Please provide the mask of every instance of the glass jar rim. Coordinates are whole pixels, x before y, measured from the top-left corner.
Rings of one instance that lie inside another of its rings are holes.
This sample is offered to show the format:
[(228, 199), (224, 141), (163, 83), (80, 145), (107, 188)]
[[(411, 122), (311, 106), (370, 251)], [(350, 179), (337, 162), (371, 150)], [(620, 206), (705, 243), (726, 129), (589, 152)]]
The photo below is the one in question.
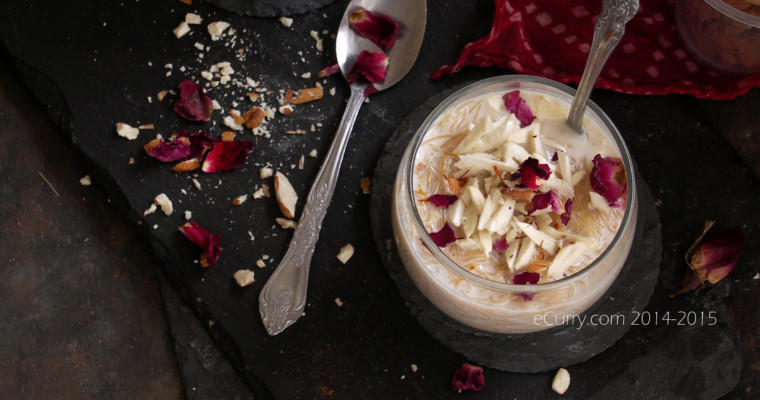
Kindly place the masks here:
[(734, 7), (723, 0), (704, 0), (707, 4), (711, 6), (716, 10), (732, 19), (756, 28), (760, 28), (760, 16), (747, 13)]
[[(597, 104), (589, 99), (587, 111), (591, 111), (611, 134), (614, 142), (621, 154), (621, 158), (626, 171), (628, 188), (626, 206), (620, 226), (607, 248), (591, 263), (581, 270), (569, 276), (549, 282), (527, 285), (519, 285), (494, 281), (477, 275), (453, 261), (435, 244), (425, 228), (415, 203), (414, 188), (414, 168), (416, 155), (426, 133), (439, 116), (453, 104), (469, 95), (480, 91), (484, 94), (496, 89), (499, 85), (505, 85), (526, 83), (530, 86), (528, 90), (540, 91), (539, 86), (551, 89), (553, 95), (563, 94), (569, 97), (562, 100), (572, 100), (576, 90), (561, 83), (546, 78), (526, 75), (501, 75), (474, 82), (456, 91), (434, 108), (413, 135), (411, 143), (409, 164), (400, 167), (407, 169), (405, 186), (413, 214), (412, 223), (419, 234), (423, 243), (436, 259), (452, 271), (466, 280), (496, 291), (527, 293), (538, 293), (567, 286), (587, 275), (611, 252), (621, 239), (624, 233), (635, 220), (631, 215), (636, 201), (636, 180), (629, 151), (618, 129)], [(504, 87), (513, 90), (520, 87)]]

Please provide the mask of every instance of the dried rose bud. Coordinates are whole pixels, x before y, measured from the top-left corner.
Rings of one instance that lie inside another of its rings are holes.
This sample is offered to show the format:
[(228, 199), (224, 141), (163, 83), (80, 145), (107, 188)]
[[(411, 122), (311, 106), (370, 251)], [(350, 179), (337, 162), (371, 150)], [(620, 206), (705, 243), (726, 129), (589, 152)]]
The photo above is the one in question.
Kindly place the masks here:
[(210, 121), (213, 111), (212, 100), (204, 93), (204, 89), (201, 85), (189, 80), (184, 80), (179, 87), (179, 99), (174, 102), (174, 110), (182, 117), (191, 121)]
[(242, 165), (245, 161), (247, 155), (253, 147), (252, 141), (236, 141), (226, 142), (220, 141), (215, 143), (202, 165), (202, 171), (207, 173), (220, 172), (236, 168)]
[(361, 78), (370, 83), (382, 82), (386, 76), (386, 72), (388, 64), (388, 57), (386, 54), (378, 52), (371, 52), (364, 50), (358, 56), (355, 64), (347, 78), (348, 83), (352, 83)]
[(451, 227), (447, 221), (440, 230), (429, 234), (434, 243), (439, 247), (444, 248), (453, 243), (457, 240), (454, 230)]
[(214, 234), (202, 228), (196, 223), (191, 221), (180, 227), (179, 229), (190, 241), (203, 250), (202, 263), (203, 265), (203, 259), (208, 266), (213, 267), (217, 260), (221, 249), (218, 245), (222, 234)]
[(691, 270), (681, 281), (677, 290), (670, 297), (693, 290), (707, 282), (714, 284), (726, 277), (734, 268), (739, 259), (744, 240), (741, 228), (733, 228), (708, 234), (708, 232), (715, 222), (708, 220), (702, 233), (686, 252), (685, 259)]
[(377, 45), (385, 52), (389, 51), (395, 42), (398, 29), (398, 23), (387, 15), (372, 12), (367, 10), (363, 9), (353, 12), (349, 16), (349, 25), (357, 34), (368, 39)]
[(451, 385), (452, 389), (459, 391), (464, 390), (470, 390), (479, 391), (483, 389), (485, 383), (484, 382), (483, 368), (482, 367), (466, 363), (463, 363), (454, 373)]
[(425, 200), (432, 204), (436, 207), (443, 207), (447, 208), (459, 198), (455, 195), (436, 194), (429, 197)]
[(538, 189), (543, 183), (538, 180), (543, 180), (548, 179), (551, 174), (551, 168), (546, 164), (539, 164), (539, 162), (536, 158), (528, 157), (519, 167), (518, 171), (512, 174), (511, 180), (521, 179), (521, 183), (525, 186), (531, 189)]
[(521, 99), (519, 89), (506, 94), (502, 97), (505, 103), (507, 110), (515, 115), (517, 119), (521, 122), (521, 128), (531, 124), (535, 118), (531, 110), (523, 98)]
[(606, 199), (610, 207), (614, 208), (625, 207), (627, 192), (627, 178), (624, 166), (621, 159), (617, 157), (602, 157), (598, 153), (593, 160), (593, 166), (589, 177), (591, 186), (594, 191)]

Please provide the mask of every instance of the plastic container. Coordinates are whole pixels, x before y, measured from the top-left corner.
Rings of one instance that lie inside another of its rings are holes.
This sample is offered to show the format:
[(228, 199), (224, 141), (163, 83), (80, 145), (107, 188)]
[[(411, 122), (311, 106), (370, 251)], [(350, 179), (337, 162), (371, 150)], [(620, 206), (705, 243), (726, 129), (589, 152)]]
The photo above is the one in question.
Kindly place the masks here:
[(597, 105), (590, 101), (584, 125), (595, 124), (619, 151), (628, 178), (628, 188), (625, 209), (618, 229), (610, 243), (597, 259), (581, 270), (569, 276), (550, 282), (528, 285), (517, 285), (486, 279), (457, 264), (435, 245), (427, 231), (417, 209), (413, 190), (413, 173), (418, 161), (415, 157), (425, 135), (437, 119), (450, 107), (483, 94), (492, 92), (505, 93), (514, 90), (533, 92), (558, 98), (569, 107), (575, 90), (555, 81), (531, 76), (512, 75), (492, 78), (477, 82), (458, 91), (435, 108), (415, 134), (402, 157), (395, 181), (392, 200), (392, 219), (395, 238), (401, 259), (407, 272), (418, 289), (437, 308), (453, 319), (473, 328), (494, 333), (526, 333), (540, 331), (563, 323), (585, 311), (601, 298), (618, 276), (630, 251), (634, 236), (638, 206), (635, 179), (630, 155), (617, 128)]
[(697, 62), (717, 72), (733, 75), (746, 75), (760, 73), (760, 5), (755, 5), (743, 0), (673, 0), (676, 25), (686, 49)]

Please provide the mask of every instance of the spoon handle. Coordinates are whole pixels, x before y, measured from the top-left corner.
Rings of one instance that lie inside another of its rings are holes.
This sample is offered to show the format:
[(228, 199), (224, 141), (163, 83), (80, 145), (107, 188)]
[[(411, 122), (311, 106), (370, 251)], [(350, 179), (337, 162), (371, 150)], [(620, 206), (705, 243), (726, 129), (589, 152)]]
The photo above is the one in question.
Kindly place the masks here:
[(577, 132), (582, 133), (583, 129), (582, 124), (588, 99), (598, 77), (607, 60), (621, 39), (625, 31), (625, 24), (632, 19), (638, 10), (639, 0), (603, 0), (603, 9), (596, 22), (589, 57), (577, 90), (570, 108), (568, 119), (568, 125)]
[(310, 190), (297, 227), (294, 232), (289, 247), (280, 263), (263, 288), (259, 297), (259, 309), (264, 326), (270, 335), (276, 335), (295, 322), (302, 314), (305, 306), (310, 264), (319, 235), (320, 230), (336, 185), (340, 168), (353, 126), (361, 106), (365, 98), (364, 90), (367, 85), (351, 84), (351, 92), (347, 106), (325, 159)]

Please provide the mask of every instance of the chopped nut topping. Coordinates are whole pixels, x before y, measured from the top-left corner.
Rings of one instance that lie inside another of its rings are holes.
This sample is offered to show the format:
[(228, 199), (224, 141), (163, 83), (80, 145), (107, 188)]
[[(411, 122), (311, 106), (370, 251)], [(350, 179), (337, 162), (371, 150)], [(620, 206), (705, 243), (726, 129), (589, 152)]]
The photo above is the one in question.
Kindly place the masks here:
[(340, 263), (346, 264), (353, 255), (354, 253), (354, 248), (351, 244), (347, 244), (341, 248), (337, 256), (338, 260), (342, 262)]
[(240, 287), (244, 287), (249, 285), (255, 282), (254, 277), (254, 273), (250, 270), (246, 269), (242, 269), (237, 271), (233, 274), (233, 278), (235, 279), (237, 283)]
[(371, 181), (369, 177), (363, 177), (361, 180), (361, 184), (360, 184), (362, 191), (362, 193), (366, 195), (371, 193), (371, 187), (370, 189)]
[(318, 87), (312, 88), (305, 88), (298, 91), (295, 96), (290, 101), (291, 104), (296, 104), (296, 105), (305, 103), (317, 100), (322, 98), (324, 93), (322, 88)]

